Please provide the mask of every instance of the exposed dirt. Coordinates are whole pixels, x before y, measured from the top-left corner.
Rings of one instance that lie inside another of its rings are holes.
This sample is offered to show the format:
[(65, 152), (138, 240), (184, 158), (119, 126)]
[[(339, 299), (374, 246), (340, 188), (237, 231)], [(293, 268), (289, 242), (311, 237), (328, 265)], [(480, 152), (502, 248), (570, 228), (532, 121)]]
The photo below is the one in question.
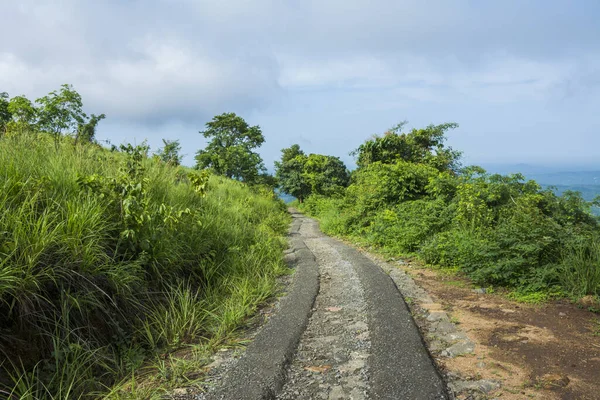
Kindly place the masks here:
[(600, 399), (600, 315), (588, 311), (587, 307), (563, 301), (557, 301), (541, 305), (524, 304), (509, 300), (501, 294), (475, 293), (474, 288), (467, 280), (422, 267), (415, 263), (410, 262), (399, 266), (412, 277), (452, 318), (476, 345), (474, 353), (454, 358), (436, 358), (448, 374), (458, 374), (464, 378), (494, 380), (502, 383), (500, 388), (488, 394), (489, 398), (518, 399)]

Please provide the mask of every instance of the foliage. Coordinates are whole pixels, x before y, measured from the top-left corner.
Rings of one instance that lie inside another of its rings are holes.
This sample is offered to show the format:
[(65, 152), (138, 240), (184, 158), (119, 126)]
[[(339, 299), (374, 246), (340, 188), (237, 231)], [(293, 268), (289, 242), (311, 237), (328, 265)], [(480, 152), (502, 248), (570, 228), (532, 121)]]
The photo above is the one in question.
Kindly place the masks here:
[(38, 124), (40, 129), (51, 134), (57, 144), (64, 132), (72, 132), (76, 130), (78, 126), (84, 124), (85, 113), (83, 111), (83, 105), (81, 95), (75, 91), (71, 85), (64, 84), (59, 91), (52, 91), (47, 95), (36, 100), (39, 105), (38, 114), (39, 119)]
[(419, 199), (427, 195), (427, 188), (429, 181), (438, 175), (438, 171), (428, 165), (411, 163), (404, 161), (398, 161), (392, 164), (385, 164), (378, 161), (371, 164), (354, 172), (352, 179), (352, 183), (348, 188), (346, 196), (356, 213), (363, 218), (378, 210), (395, 205), (403, 201)]
[(599, 294), (600, 282), (600, 237), (595, 237), (589, 240), (585, 240), (581, 243), (575, 243), (566, 251), (559, 270), (560, 281), (567, 292), (578, 297)]
[(356, 151), (359, 167), (352, 175), (352, 182), (342, 197), (310, 196), (302, 206), (305, 211), (320, 218), (323, 229), (329, 233), (349, 237), (362, 243), (377, 246), (390, 255), (416, 255), (429, 264), (461, 271), (482, 286), (498, 285), (510, 288), (522, 299), (540, 299), (568, 293), (578, 296), (600, 294), (600, 253), (596, 244), (600, 235), (598, 221), (591, 213), (591, 206), (578, 192), (565, 191), (561, 197), (518, 174), (507, 175), (489, 174), (476, 165), (458, 169), (458, 152), (443, 147), (445, 131), (457, 125), (445, 124), (399, 135), (401, 125), (383, 137), (369, 140)]
[(6, 131), (6, 125), (12, 120), (12, 115), (9, 111), (8, 107), (9, 103), (9, 97), (8, 93), (4, 92), (0, 92), (0, 135)]
[(367, 166), (372, 163), (379, 162), (386, 164), (391, 164), (401, 160), (406, 162), (427, 164), (441, 171), (457, 171), (459, 166), (459, 160), (461, 153), (450, 148), (444, 146), (445, 134), (448, 130), (458, 128), (458, 123), (448, 123), (437, 125), (430, 125), (422, 129), (414, 129), (408, 133), (401, 133), (402, 128), (406, 125), (406, 121), (400, 123), (386, 132), (383, 136), (377, 136), (359, 146), (353, 153), (357, 158), (357, 164), (359, 168)]
[[(8, 361), (0, 368), (0, 394), (12, 393), (11, 397), (36, 399), (100, 397), (115, 383), (126, 377), (139, 383), (144, 378), (135, 371), (168, 350), (199, 341), (209, 348), (227, 339), (273, 290), (276, 276), (284, 271), (281, 252), (288, 220), (279, 203), (237, 182), (161, 162), (147, 156), (148, 147), (125, 145), (113, 153), (95, 145), (71, 146), (70, 140), (61, 140), (56, 148), (51, 137), (44, 133), (32, 132), (5, 136), (0, 141), (0, 323), (2, 330), (0, 349)], [(129, 386), (118, 389), (119, 396), (128, 396), (140, 389)]]
[(275, 163), (276, 171), (276, 176), (280, 187), (282, 191), (295, 197), (301, 202), (311, 194), (318, 195), (332, 196), (341, 194), (349, 182), (349, 174), (347, 169), (341, 160), (337, 157), (314, 154), (306, 156), (296, 143), (289, 148), (282, 149), (282, 157), (281, 161)]
[(78, 125), (77, 130), (75, 142), (78, 143), (78, 142), (89, 143), (94, 142), (95, 138), (97, 125), (102, 120), (106, 118), (105, 114), (96, 115), (92, 114), (88, 121), (78, 121)]
[(182, 157), (180, 154), (181, 150), (181, 146), (179, 140), (168, 140), (162, 139), (163, 143), (163, 147), (156, 152), (156, 155), (164, 162), (177, 166), (181, 164)]
[(306, 160), (306, 155), (296, 143), (289, 148), (282, 149), (282, 160), (275, 162), (276, 177), (278, 181), (279, 188), (285, 193), (289, 194), (297, 198), (302, 203), (305, 198), (309, 196), (311, 192), (311, 188), (304, 175), (304, 167)]
[(79, 93), (74, 90), (72, 86), (64, 84), (60, 90), (51, 92), (47, 95), (36, 100), (38, 108), (28, 99), (24, 96), (16, 96), (9, 100), (6, 93), (0, 93), (0, 133), (7, 133), (15, 135), (41, 131), (50, 133), (54, 140), (56, 148), (64, 135), (73, 133), (75, 137), (75, 143), (89, 143), (94, 141), (98, 123), (105, 118), (104, 114), (97, 115), (93, 114), (89, 118), (83, 111), (82, 99)]
[(306, 181), (310, 187), (311, 193), (327, 196), (333, 196), (341, 193), (343, 189), (349, 184), (349, 173), (343, 162), (337, 157), (315, 154), (310, 154), (306, 159), (304, 164), (303, 173)]
[(32, 129), (37, 119), (37, 111), (33, 104), (24, 96), (16, 96), (9, 100), (7, 108), (8, 113), (12, 116), (12, 120), (6, 124), (6, 130), (17, 134), (21, 134)]
[(262, 145), (265, 139), (259, 126), (251, 126), (241, 117), (233, 113), (224, 113), (215, 117), (206, 124), (206, 130), (201, 132), (205, 138), (210, 139), (206, 148), (197, 152), (196, 157), (196, 168), (200, 169), (209, 168), (216, 174), (250, 183), (254, 182), (260, 173), (265, 170), (261, 157), (254, 150)]

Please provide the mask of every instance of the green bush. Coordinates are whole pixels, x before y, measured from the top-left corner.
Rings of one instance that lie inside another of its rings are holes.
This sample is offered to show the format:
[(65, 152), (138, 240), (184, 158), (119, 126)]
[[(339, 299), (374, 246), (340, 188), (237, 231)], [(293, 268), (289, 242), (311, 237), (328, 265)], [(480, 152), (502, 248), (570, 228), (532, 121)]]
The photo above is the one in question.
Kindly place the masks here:
[(341, 198), (308, 197), (303, 209), (320, 219), (323, 228), (326, 232), (348, 237), (377, 247), (391, 255), (418, 254), (426, 263), (459, 270), (481, 285), (499, 285), (511, 288), (522, 297), (541, 298), (563, 293), (572, 293), (578, 296), (598, 293), (598, 261), (600, 254), (591, 238), (599, 237), (597, 218), (591, 214), (591, 205), (577, 192), (566, 192), (560, 197), (520, 174), (504, 175), (489, 175), (482, 168), (475, 166), (458, 169), (458, 153), (443, 146), (445, 129), (455, 126), (451, 124), (400, 134), (401, 124), (389, 134), (368, 141), (356, 150), (359, 168), (352, 173), (351, 183)]
[(424, 197), (428, 194), (426, 189), (430, 181), (440, 173), (434, 168), (424, 164), (416, 164), (403, 161), (399, 161), (394, 164), (384, 164), (380, 162), (376, 162), (354, 172), (352, 176), (352, 183), (346, 191), (346, 198), (349, 206), (362, 218), (370, 216), (376, 211), (393, 206), (403, 201), (414, 200)]
[(452, 209), (445, 202), (440, 199), (428, 200), (423, 199), (403, 202), (391, 209), (384, 209), (376, 214), (367, 230), (367, 236), (372, 243), (398, 253), (412, 253), (416, 251), (433, 235), (445, 229), (451, 223), (453, 215)]

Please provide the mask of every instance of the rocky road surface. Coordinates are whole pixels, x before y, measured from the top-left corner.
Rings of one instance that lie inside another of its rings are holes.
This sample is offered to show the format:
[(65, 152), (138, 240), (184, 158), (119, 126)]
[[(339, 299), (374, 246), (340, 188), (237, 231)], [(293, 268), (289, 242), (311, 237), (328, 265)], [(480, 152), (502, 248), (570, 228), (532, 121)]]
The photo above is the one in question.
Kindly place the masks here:
[(246, 352), (217, 379), (213, 379), (215, 389), (198, 397), (204, 399), (357, 399), (431, 400), (448, 398), (444, 383), (427, 350), (407, 306), (392, 279), (374, 262), (351, 247), (320, 232), (317, 222), (292, 210), (291, 248), (286, 257), (296, 271), (289, 293), (282, 299), (275, 315), (258, 334)]

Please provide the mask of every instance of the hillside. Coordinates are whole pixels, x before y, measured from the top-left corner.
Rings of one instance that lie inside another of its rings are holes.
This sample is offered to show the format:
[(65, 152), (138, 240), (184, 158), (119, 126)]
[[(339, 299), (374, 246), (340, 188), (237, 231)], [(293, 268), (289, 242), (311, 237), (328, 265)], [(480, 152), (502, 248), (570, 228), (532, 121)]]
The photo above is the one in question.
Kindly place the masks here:
[[(150, 398), (182, 382), (191, 382), (206, 356), (216, 345), (231, 339), (234, 331), (274, 291), (275, 277), (285, 271), (281, 252), (289, 219), (281, 203), (275, 199), (272, 191), (182, 167), (148, 155), (148, 147), (127, 145), (111, 151), (93, 143), (78, 143), (66, 136), (55, 142), (48, 134), (31, 131), (0, 137), (0, 325), (2, 329), (0, 350), (5, 356), (0, 369), (0, 391), (3, 397), (26, 399), (73, 399), (106, 395), (110, 398)], [(141, 370), (161, 370), (160, 379), (142, 378)], [(195, 357), (180, 358), (174, 352), (183, 348)]]

